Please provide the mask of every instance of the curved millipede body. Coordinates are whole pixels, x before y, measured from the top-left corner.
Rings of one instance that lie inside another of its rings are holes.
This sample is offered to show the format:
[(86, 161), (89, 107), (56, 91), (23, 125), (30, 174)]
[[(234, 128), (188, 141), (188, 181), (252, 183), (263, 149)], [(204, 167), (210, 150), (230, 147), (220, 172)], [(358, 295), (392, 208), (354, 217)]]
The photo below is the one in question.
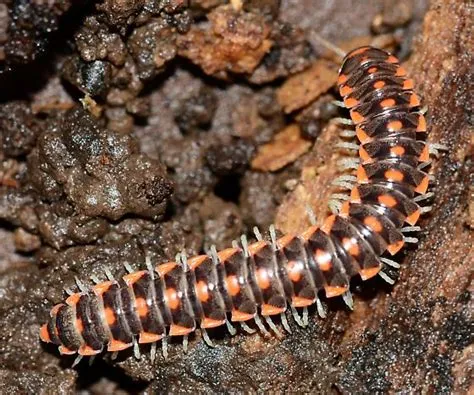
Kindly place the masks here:
[[(226, 324), (232, 330), (231, 322), (242, 322), (255, 319), (260, 329), (264, 330), (260, 316), (275, 330), (269, 317), (281, 314), (284, 327), (289, 330), (284, 313), (289, 306), (293, 312), (318, 302), (318, 311), (323, 314), (317, 294), (324, 289), (327, 298), (342, 296), (350, 304), (349, 284), (352, 277), (359, 276), (364, 280), (380, 274), (387, 279), (382, 269), (385, 263), (397, 264), (386, 257), (397, 253), (409, 239), (403, 235), (404, 227), (413, 228), (423, 210), (417, 204), (420, 196), (426, 194), (429, 179), (419, 165), (429, 160), (428, 147), (423, 141), (426, 131), (426, 120), (419, 110), (420, 100), (413, 90), (413, 83), (395, 57), (379, 49), (364, 47), (349, 52), (341, 67), (338, 82), (339, 91), (350, 114), (359, 143), (359, 158), (356, 177), (349, 196), (339, 207), (338, 213), (328, 217), (321, 227), (312, 226), (300, 235), (285, 235), (277, 240), (272, 233), (272, 242), (260, 238), (254, 243), (247, 245), (246, 241), (222, 251), (166, 263), (128, 274), (117, 280), (111, 279), (75, 293), (52, 309), (49, 322), (41, 327), (40, 336), (43, 341), (55, 343), (63, 354), (95, 355), (104, 349), (113, 353), (141, 343), (153, 343), (171, 336), (185, 336), (199, 328), (204, 330)], [(305, 322), (296, 313), (295, 318), (300, 324)]]

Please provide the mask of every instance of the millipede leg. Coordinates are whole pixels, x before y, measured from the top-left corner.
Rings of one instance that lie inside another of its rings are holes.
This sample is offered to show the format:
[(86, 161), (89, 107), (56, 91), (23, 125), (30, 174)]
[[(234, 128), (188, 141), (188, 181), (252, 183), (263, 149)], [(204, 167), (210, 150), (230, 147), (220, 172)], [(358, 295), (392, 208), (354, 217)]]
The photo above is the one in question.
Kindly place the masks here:
[(118, 354), (117, 350), (115, 353), (114, 351), (111, 355), (111, 360), (113, 361), (117, 359)]
[(154, 363), (156, 356), (157, 347), (157, 343), (155, 342), (151, 344), (150, 353), (150, 360), (152, 364)]
[(290, 327), (285, 313), (281, 313), (280, 315), (282, 324), (284, 329), (289, 333), (290, 333), (291, 335), (292, 331)]
[(182, 341), (183, 348), (183, 352), (186, 353), (187, 353), (188, 349), (188, 335), (184, 335), (183, 338), (183, 343)]
[(383, 271), (379, 271), (378, 275), (385, 281), (389, 284), (392, 285), (396, 282), (385, 273)]
[(78, 287), (81, 292), (87, 293), (89, 290), (86, 284), (85, 284), (77, 277), (75, 277), (75, 281)]
[(136, 339), (134, 337), (133, 342), (133, 352), (136, 359), (139, 360), (141, 359), (140, 348), (139, 350), (139, 345)]
[(295, 321), (299, 326), (304, 327), (304, 324), (295, 307), (291, 306), (291, 310), (293, 317)]
[(93, 282), (93, 283), (97, 284), (101, 283), (100, 279), (94, 274), (90, 276), (90, 278)]
[(168, 340), (166, 336), (164, 336), (161, 341), (162, 341), (162, 353), (165, 360), (168, 358)]
[(145, 257), (145, 264), (148, 271), (152, 280), (154, 280), (155, 276), (155, 271), (152, 265), (151, 259), (149, 255), (147, 254)]
[(264, 240), (263, 239), (262, 235), (260, 231), (256, 225), (254, 228), (253, 226), (253, 231), (257, 240), (260, 241)]
[(134, 270), (128, 262), (125, 262), (123, 265), (125, 269), (128, 273), (130, 273), (134, 272)]
[(73, 368), (79, 364), (83, 357), (84, 356), (79, 354), (75, 359), (71, 367), (72, 368)]
[(64, 287), (66, 288), (63, 288), (67, 295), (71, 295), (75, 292), (73, 291), (68, 287)]
[(306, 204), (305, 207), (306, 214), (312, 226), (316, 226), (317, 222), (317, 219), (313, 209), (309, 204)]
[(279, 339), (283, 337), (283, 335), (279, 329), (276, 326), (272, 320), (270, 316), (263, 316), (263, 317), (271, 329)]
[(109, 267), (105, 267), (104, 272), (106, 276), (109, 281), (115, 281), (115, 279), (111, 272)]
[(255, 315), (254, 320), (257, 325), (259, 329), (264, 335), (265, 337), (270, 336), (270, 334), (263, 324), (259, 316), (260, 315)]
[(231, 335), (232, 336), (234, 336), (237, 332), (237, 331), (228, 319), (226, 319), (226, 325), (227, 329)]
[(344, 302), (348, 307), (351, 310), (353, 310), (353, 301), (352, 294), (349, 290), (342, 295), (342, 298)]
[(250, 334), (253, 334), (257, 331), (251, 328), (243, 321), (241, 321), (240, 324), (241, 328), (246, 332)]
[(211, 340), (206, 330), (207, 329), (201, 328), (201, 331), (203, 339), (208, 346), (212, 348), (216, 347), (215, 346), (213, 342)]
[(394, 268), (400, 268), (400, 264), (397, 262), (393, 260), (383, 257), (380, 258), (382, 262)]
[(303, 308), (302, 321), (305, 327), (308, 326), (309, 322), (309, 319), (308, 308), (306, 307)]
[(318, 297), (316, 300), (316, 305), (318, 313), (318, 315), (322, 318), (326, 318), (326, 312), (322, 303)]

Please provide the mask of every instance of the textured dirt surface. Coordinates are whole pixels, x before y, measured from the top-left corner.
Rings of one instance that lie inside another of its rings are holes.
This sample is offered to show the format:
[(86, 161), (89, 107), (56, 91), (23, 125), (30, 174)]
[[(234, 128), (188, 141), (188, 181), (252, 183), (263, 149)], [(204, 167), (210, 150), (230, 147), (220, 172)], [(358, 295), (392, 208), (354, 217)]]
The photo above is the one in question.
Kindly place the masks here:
[[(0, 289), (0, 393), (74, 393), (93, 394), (279, 391), (325, 393), (472, 393), (473, 339), (472, 276), (474, 267), (472, 193), (474, 183), (473, 112), (473, 10), (467, 1), (428, 1), (197, 0), (189, 6), (184, 0), (71, 2), (11, 0), (0, 5)], [(311, 205), (318, 219), (324, 219), (342, 151), (336, 149), (338, 127), (329, 119), (343, 115), (331, 102), (337, 96), (332, 86), (339, 60), (322, 46), (315, 33), (346, 48), (369, 42), (392, 50), (403, 59), (429, 109), (430, 141), (449, 147), (433, 164), (433, 211), (423, 218), (419, 244), (397, 257), (403, 268), (390, 274), (398, 281), (392, 288), (379, 279), (353, 283), (354, 311), (350, 313), (340, 300), (327, 301), (328, 317), (322, 321), (312, 308), (309, 327), (304, 329), (289, 321), (293, 332), (281, 340), (240, 332), (232, 338), (222, 327), (211, 332), (216, 348), (207, 347), (197, 330), (185, 355), (178, 339), (172, 341), (168, 361), (160, 356), (152, 366), (146, 346), (141, 361), (125, 351), (113, 362), (108, 354), (71, 370), (72, 357), (59, 357), (56, 349), (39, 343), (38, 330), (52, 305), (64, 298), (63, 287), (73, 287), (76, 276), (86, 281), (93, 274), (103, 279), (106, 266), (116, 275), (124, 274), (123, 263), (142, 269), (146, 254), (156, 263), (172, 259), (179, 250), (192, 254), (208, 250), (212, 243), (222, 249), (255, 225), (265, 229), (273, 222), (283, 232), (301, 232), (309, 223), (306, 207)]]

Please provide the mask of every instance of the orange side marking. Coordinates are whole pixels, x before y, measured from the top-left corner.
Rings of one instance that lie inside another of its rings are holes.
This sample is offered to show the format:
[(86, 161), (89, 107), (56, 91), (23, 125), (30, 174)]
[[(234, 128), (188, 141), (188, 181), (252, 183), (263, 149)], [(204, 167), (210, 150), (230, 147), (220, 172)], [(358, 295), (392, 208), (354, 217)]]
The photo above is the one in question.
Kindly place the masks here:
[(426, 132), (427, 128), (426, 117), (425, 119), (424, 115), (420, 114), (418, 120), (418, 125), (416, 131), (419, 132)]
[(347, 85), (345, 85), (340, 88), (339, 92), (342, 97), (344, 97), (352, 93), (353, 92), (353, 88), (352, 88)]
[(407, 79), (403, 82), (403, 86), (402, 89), (405, 90), (410, 90), (414, 88), (414, 83), (413, 79)]
[(387, 249), (391, 255), (394, 255), (403, 248), (404, 244), (404, 241), (402, 240), (399, 241), (391, 244), (387, 246)]
[(368, 176), (363, 165), (359, 165), (359, 166), (356, 173), (358, 182), (363, 183), (367, 183), (369, 180)]
[(379, 89), (383, 88), (386, 84), (385, 81), (379, 80), (381, 81), (376, 81), (373, 85), (373, 86), (375, 89)]
[(385, 60), (389, 63), (397, 63), (400, 61), (393, 55), (391, 55)]
[(76, 353), (76, 351), (71, 350), (66, 347), (62, 345), (58, 347), (58, 349), (61, 355), (71, 355)]
[(419, 210), (418, 208), (415, 212), (406, 218), (405, 217), (405, 222), (413, 226), (414, 225), (417, 223), (421, 214), (420, 208)]
[(312, 305), (315, 301), (315, 299), (309, 299), (301, 297), (295, 296), (293, 296), (291, 302), (292, 306), (297, 307), (306, 307)]
[(82, 333), (84, 330), (84, 325), (82, 319), (76, 318), (75, 323), (75, 327), (79, 333)]
[(372, 74), (378, 71), (377, 67), (372, 67), (368, 69), (368, 73), (371, 74)]
[(228, 260), (228, 259), (239, 251), (237, 248), (228, 248), (221, 251), (217, 254), (220, 261), (221, 262)]
[(360, 203), (361, 201), (360, 194), (357, 187), (355, 187), (351, 190), (350, 195), (350, 202), (355, 203)]
[(240, 291), (241, 287), (240, 286), (239, 281), (236, 275), (230, 275), (225, 278), (225, 280), (228, 293), (232, 296), (237, 296)]
[(330, 232), (333, 226), (336, 219), (336, 217), (335, 215), (331, 215), (327, 217), (323, 224), (321, 228), (321, 230), (327, 234), (330, 234)]
[(258, 287), (262, 290), (265, 290), (269, 288), (271, 284), (267, 269), (263, 268), (262, 268), (256, 271), (256, 279)]
[(192, 271), (193, 270), (194, 270), (202, 264), (208, 257), (207, 255), (200, 255), (198, 256), (192, 257), (187, 260), (187, 262)]
[(261, 313), (263, 316), (267, 316), (276, 315), (283, 313), (286, 309), (281, 307), (274, 306), (269, 304), (263, 304), (261, 308)]
[(346, 237), (342, 239), (343, 248), (352, 256), (358, 256), (360, 253), (360, 249), (358, 245), (356, 239)]
[(196, 291), (198, 298), (200, 302), (205, 303), (209, 300), (210, 296), (208, 286), (206, 282), (202, 280), (196, 284)]
[(251, 319), (254, 318), (255, 315), (242, 312), (238, 310), (232, 310), (231, 321), (233, 322), (237, 322), (246, 321)]
[(340, 74), (338, 78), (337, 83), (340, 85), (344, 84), (347, 80), (348, 79), (346, 75), (342, 74)]
[(47, 324), (43, 324), (40, 329), (40, 333), (39, 334), (40, 338), (43, 342), (47, 342), (47, 343), (51, 342), (51, 339), (47, 328)]
[(135, 283), (136, 282), (145, 275), (146, 271), (138, 271), (136, 272), (130, 273), (126, 275), (125, 274), (122, 278), (126, 283), (129, 286)]
[(350, 204), (350, 202), (349, 201), (345, 201), (342, 205), (340, 209), (339, 215), (345, 218), (349, 216)]
[(410, 107), (416, 107), (420, 105), (421, 103), (419, 97), (414, 93), (410, 95), (410, 102), (409, 100)]
[(211, 318), (205, 317), (201, 322), (200, 326), (203, 328), (214, 328), (222, 325), (225, 324), (225, 320), (216, 320)]
[(277, 245), (281, 248), (283, 248), (287, 246), (295, 237), (294, 235), (290, 234), (286, 234), (277, 240)]
[(165, 299), (169, 308), (173, 310), (177, 309), (180, 305), (180, 299), (177, 291), (173, 288), (167, 288), (165, 291)]
[(139, 297), (135, 299), (135, 301), (136, 311), (140, 318), (141, 317), (146, 317), (149, 311), (149, 308), (146, 299), (142, 298), (143, 297)]
[(175, 262), (168, 262), (166, 263), (160, 264), (155, 267), (155, 271), (162, 277), (172, 270), (177, 266), (177, 263)]
[(369, 48), (368, 46), (364, 46), (354, 50), (347, 55), (347, 58), (351, 58), (355, 56), (366, 52)]
[(61, 303), (56, 305), (50, 310), (50, 316), (52, 317), (56, 316), (59, 310), (62, 306), (63, 306), (65, 305)]
[(171, 324), (169, 331), (169, 336), (183, 336), (188, 334), (194, 331), (195, 328), (189, 328), (174, 324)]
[(373, 140), (372, 138), (368, 136), (364, 130), (359, 126), (357, 126), (356, 129), (356, 134), (361, 144), (364, 144), (369, 142)]
[(429, 177), (427, 176), (425, 176), (420, 183), (415, 189), (415, 193), (416, 192), (420, 194), (424, 194), (426, 193), (429, 186)]
[(396, 102), (393, 98), (387, 98), (389, 99), (385, 99), (380, 102), (380, 106), (385, 109), (385, 108), (389, 108), (395, 106)]
[(324, 289), (325, 289), (325, 293), (327, 298), (330, 298), (342, 295), (343, 294), (347, 291), (348, 288), (344, 286), (325, 286)]
[(374, 232), (379, 233), (383, 230), (383, 227), (381, 223), (376, 217), (372, 216), (368, 216), (364, 218), (363, 223), (368, 227), (374, 231)]
[(65, 300), (66, 304), (67, 304), (70, 306), (74, 306), (78, 303), (81, 296), (81, 293), (73, 293)]
[(137, 341), (141, 344), (148, 343), (152, 343), (158, 341), (163, 338), (163, 336), (158, 334), (154, 334), (149, 332), (142, 331), (139, 335), (139, 340)]
[(361, 146), (359, 149), (359, 156), (362, 160), (365, 163), (369, 163), (373, 161), (372, 159), (365, 149)]
[(369, 279), (373, 277), (378, 274), (382, 267), (378, 266), (377, 267), (361, 269), (359, 272), (359, 274), (362, 280), (364, 281)]
[(114, 311), (109, 307), (108, 307), (104, 309), (104, 313), (106, 321), (109, 326), (114, 324), (116, 321), (116, 319)]
[(356, 111), (352, 110), (351, 110), (350, 113), (351, 118), (354, 123), (357, 124), (362, 123), (365, 119), (366, 118)]
[(394, 198), (390, 195), (381, 195), (379, 196), (378, 197), (378, 202), (383, 205), (390, 208), (395, 207), (397, 204), (397, 202), (395, 198)]
[(418, 159), (419, 159), (420, 162), (425, 162), (429, 161), (429, 148), (427, 144), (425, 144), (425, 145)]
[(319, 228), (316, 226), (313, 225), (309, 227), (301, 234), (301, 237), (305, 240), (306, 240), (310, 239), (313, 235)]
[(387, 123), (387, 127), (389, 130), (390, 131), (397, 131), (401, 129), (402, 129), (403, 125), (401, 121), (397, 120), (395, 120)]
[(404, 175), (401, 171), (394, 169), (390, 169), (386, 171), (385, 170), (384, 177), (387, 179), (385, 180), (399, 182), (403, 181), (404, 177)]
[(100, 283), (92, 287), (93, 290), (96, 295), (99, 296), (106, 292), (112, 285), (114, 283), (111, 281), (105, 281), (107, 282)]
[(331, 255), (326, 251), (319, 249), (317, 249), (315, 253), (315, 259), (318, 264), (318, 267), (323, 271), (327, 271), (331, 270), (332, 266), (332, 264)]
[(248, 244), (248, 249), (250, 256), (254, 256), (256, 254), (269, 243), (263, 240), (262, 241), (258, 241), (249, 245)]
[(404, 155), (405, 151), (405, 148), (402, 146), (395, 146), (391, 148), (390, 151), (393, 156), (400, 156)]
[(406, 76), (407, 72), (406, 71), (403, 67), (399, 66), (396, 71), (395, 76)]
[(288, 262), (286, 270), (287, 270), (288, 276), (292, 282), (297, 283), (301, 278), (301, 263), (295, 260), (292, 260)]
[(349, 98), (344, 99), (344, 103), (347, 108), (351, 108), (359, 104), (359, 101), (357, 99), (349, 97)]
[(95, 350), (91, 347), (84, 344), (84, 345), (81, 346), (78, 351), (79, 354), (85, 356), (91, 356), (99, 354), (102, 351), (100, 350)]
[(107, 351), (111, 352), (120, 351), (128, 348), (132, 346), (132, 343), (125, 343), (121, 341), (114, 339), (112, 339), (109, 343), (107, 347)]

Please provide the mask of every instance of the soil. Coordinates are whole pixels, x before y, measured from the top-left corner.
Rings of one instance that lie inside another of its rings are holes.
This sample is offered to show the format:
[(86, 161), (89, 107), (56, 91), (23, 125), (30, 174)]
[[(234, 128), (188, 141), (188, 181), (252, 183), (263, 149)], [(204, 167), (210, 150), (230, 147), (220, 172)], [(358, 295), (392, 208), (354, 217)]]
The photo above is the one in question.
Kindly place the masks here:
[[(64, 0), (9, 0), (0, 5), (0, 271), (0, 393), (38, 393), (125, 394), (274, 391), (326, 393), (472, 393), (473, 335), (472, 281), (474, 264), (473, 235), (474, 148), (472, 135), (474, 123), (472, 91), (474, 42), (472, 6), (465, 0), (382, 1), (242, 0), (162, 0), (75, 2)], [(180, 339), (173, 339), (167, 361), (160, 355), (152, 365), (146, 346), (139, 361), (126, 351), (113, 361), (108, 354), (99, 356), (90, 367), (85, 360), (72, 369), (73, 357), (60, 357), (56, 349), (40, 342), (37, 334), (52, 305), (64, 299), (64, 288), (75, 288), (75, 276), (86, 282), (92, 274), (104, 280), (106, 267), (116, 276), (124, 275), (124, 262), (140, 270), (147, 255), (156, 263), (172, 260), (179, 251), (197, 255), (215, 245), (221, 250), (257, 225), (264, 232), (273, 222), (281, 232), (299, 232), (309, 225), (308, 205), (320, 220), (327, 215), (332, 181), (339, 173), (338, 127), (330, 119), (346, 114), (331, 103), (338, 98), (334, 85), (340, 59), (321, 44), (318, 35), (346, 50), (368, 43), (391, 50), (402, 59), (428, 109), (429, 141), (448, 147), (432, 162), (434, 209), (421, 220), (420, 242), (397, 257), (402, 269), (389, 274), (398, 281), (391, 287), (379, 279), (353, 282), (354, 311), (349, 311), (341, 300), (324, 300), (328, 316), (323, 321), (312, 307), (309, 328), (300, 328), (290, 319), (292, 332), (281, 339), (240, 331), (233, 338), (221, 327), (210, 332), (215, 348), (205, 345), (198, 330), (191, 338), (188, 353), (183, 353)]]

